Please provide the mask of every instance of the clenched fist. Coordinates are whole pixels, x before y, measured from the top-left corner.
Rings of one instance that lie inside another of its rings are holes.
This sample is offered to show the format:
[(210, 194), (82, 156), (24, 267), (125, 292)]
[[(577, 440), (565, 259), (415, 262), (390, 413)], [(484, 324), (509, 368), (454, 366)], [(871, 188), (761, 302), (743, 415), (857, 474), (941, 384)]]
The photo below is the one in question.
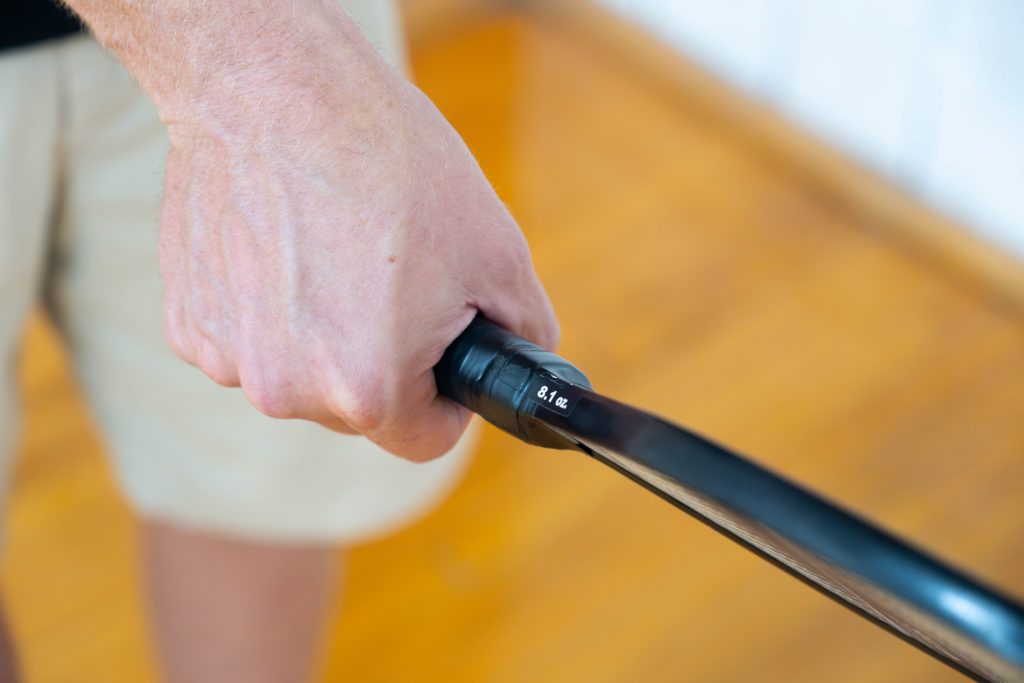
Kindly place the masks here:
[[(422, 461), (442, 454), (454, 444), (469, 417), (464, 409), (437, 395), (432, 369), (450, 343), (480, 310), (490, 319), (550, 349), (557, 343), (558, 328), (549, 302), (535, 274), (525, 240), (461, 139), (424, 95), (385, 64), (340, 9), (323, 1), (316, 11), (263, 21), (258, 38), (240, 30), (229, 45), (192, 44), (181, 58), (106, 36), (157, 102), (172, 137), (160, 231), (160, 252), (167, 336), (176, 353), (223, 385), (240, 386), (254, 406), (271, 417), (309, 419), (340, 431), (361, 433), (399, 456)], [(160, 76), (161, 69), (176, 71), (171, 82)], [(258, 11), (275, 12), (272, 1)]]

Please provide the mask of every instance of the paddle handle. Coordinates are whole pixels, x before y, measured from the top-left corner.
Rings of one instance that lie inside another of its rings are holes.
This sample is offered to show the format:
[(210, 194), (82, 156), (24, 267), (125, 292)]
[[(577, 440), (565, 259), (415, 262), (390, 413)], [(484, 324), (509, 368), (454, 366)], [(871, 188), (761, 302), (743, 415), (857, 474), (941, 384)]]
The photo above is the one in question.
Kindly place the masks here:
[[(566, 440), (534, 417), (540, 409), (558, 410), (561, 403), (556, 386), (576, 386), (590, 389), (590, 382), (582, 372), (566, 360), (518, 336), (478, 315), (448, 348), (434, 370), (439, 393), (461, 404), (503, 430), (528, 443), (549, 448), (575, 449), (575, 444)], [(546, 406), (534, 398), (540, 393), (552, 399)]]

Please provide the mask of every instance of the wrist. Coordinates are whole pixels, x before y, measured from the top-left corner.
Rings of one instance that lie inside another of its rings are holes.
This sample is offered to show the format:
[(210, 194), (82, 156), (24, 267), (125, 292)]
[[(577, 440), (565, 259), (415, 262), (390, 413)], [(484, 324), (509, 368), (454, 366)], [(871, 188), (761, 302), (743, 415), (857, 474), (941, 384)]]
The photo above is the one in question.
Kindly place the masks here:
[(274, 0), (244, 0), (238, 3), (221, 0), (120, 0), (71, 0), (104, 45), (115, 51), (156, 104), (162, 118), (174, 134), (176, 130), (257, 132), (271, 133), (276, 126), (300, 121), (309, 126), (339, 113), (333, 103), (358, 100), (360, 93), (374, 83), (396, 78), (353, 22), (334, 0), (301, 0), (285, 3)]

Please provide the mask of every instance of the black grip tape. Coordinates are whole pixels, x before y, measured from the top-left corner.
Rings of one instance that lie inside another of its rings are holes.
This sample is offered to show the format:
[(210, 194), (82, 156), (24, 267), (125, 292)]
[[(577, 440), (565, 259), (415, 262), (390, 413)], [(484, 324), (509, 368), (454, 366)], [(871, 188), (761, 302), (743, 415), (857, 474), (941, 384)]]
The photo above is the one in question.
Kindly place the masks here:
[(582, 372), (564, 359), (514, 334), (478, 315), (448, 348), (434, 370), (439, 393), (459, 403), (505, 431), (530, 444), (552, 448), (574, 448), (572, 444), (546, 426), (543, 421), (543, 411), (552, 411), (564, 415), (569, 414), (580, 389), (590, 389), (590, 382)]

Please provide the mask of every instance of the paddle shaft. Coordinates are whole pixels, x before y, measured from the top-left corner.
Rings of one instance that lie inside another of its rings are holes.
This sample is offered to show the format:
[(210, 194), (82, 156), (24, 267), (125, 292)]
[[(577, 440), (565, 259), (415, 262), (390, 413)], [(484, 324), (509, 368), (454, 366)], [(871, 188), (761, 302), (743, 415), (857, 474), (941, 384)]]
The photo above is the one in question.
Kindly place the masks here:
[(718, 444), (668, 422), (592, 392), (586, 376), (568, 362), (478, 317), (447, 351), (435, 370), (439, 391), (525, 442), (546, 447), (579, 450), (606, 464), (847, 607), (976, 680), (1024, 681), (1024, 608), (1013, 599), (981, 583), (876, 526)]

